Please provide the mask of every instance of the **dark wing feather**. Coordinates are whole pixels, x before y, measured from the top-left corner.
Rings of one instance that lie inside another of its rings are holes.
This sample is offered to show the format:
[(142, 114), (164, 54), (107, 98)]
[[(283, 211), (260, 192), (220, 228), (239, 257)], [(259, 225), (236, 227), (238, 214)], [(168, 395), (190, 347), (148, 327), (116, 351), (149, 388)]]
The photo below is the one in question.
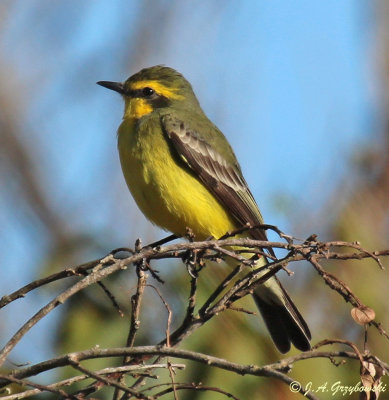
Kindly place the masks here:
[[(165, 132), (179, 155), (204, 184), (218, 199), (237, 221), (237, 226), (242, 226), (246, 224), (255, 225), (263, 223), (263, 220), (257, 205), (242, 175), (238, 166), (230, 163), (213, 147), (204, 140), (199, 134), (184, 122), (169, 114), (162, 117), (162, 123)], [(251, 235), (258, 240), (267, 240), (265, 231), (260, 229), (251, 232)]]
[[(196, 131), (173, 115), (169, 114), (162, 117), (161, 121), (166, 135), (181, 158), (194, 173), (234, 217), (238, 226), (248, 223), (255, 225), (264, 223), (256, 203), (240, 171), (239, 166), (228, 161)], [(291, 341), (298, 348), (305, 351), (310, 349), (309, 340), (311, 336), (307, 325), (289, 296), (276, 277), (274, 277), (275, 284), (280, 285), (283, 306), (277, 301), (278, 295), (274, 291), (275, 302), (269, 302), (268, 295), (263, 298), (260, 287), (254, 294), (256, 302), (274, 341), (281, 352), (289, 351)], [(260, 240), (267, 240), (265, 231), (260, 228), (250, 232), (253, 238)], [(270, 247), (269, 253), (275, 254)]]

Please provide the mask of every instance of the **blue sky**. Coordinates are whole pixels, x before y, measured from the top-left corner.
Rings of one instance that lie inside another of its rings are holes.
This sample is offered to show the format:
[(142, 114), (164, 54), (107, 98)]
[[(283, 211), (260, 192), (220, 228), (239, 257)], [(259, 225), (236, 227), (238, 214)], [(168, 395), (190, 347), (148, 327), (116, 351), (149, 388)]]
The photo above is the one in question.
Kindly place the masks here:
[[(279, 225), (282, 230), (291, 229), (294, 216), (288, 215), (288, 209), (299, 216), (319, 211), (340, 181), (352, 173), (349, 161), (354, 151), (371, 140), (371, 132), (375, 130), (371, 123), (378, 114), (372, 45), (375, 33), (373, 14), (368, 3), (352, 0), (305, 1), (277, 0), (257, 2), (247, 1), (168, 2), (159, 0), (135, 1), (71, 1), (40, 3), (20, 1), (8, 2), (8, 16), (5, 22), (0, 50), (3, 60), (3, 71), (9, 71), (12, 78), (7, 88), (22, 87), (28, 100), (20, 133), (26, 141), (37, 148), (36, 167), (43, 177), (44, 189), (51, 204), (72, 231), (90, 233), (107, 239), (107, 251), (134, 241), (137, 236), (152, 238), (162, 237), (163, 233), (146, 222), (135, 207), (122, 179), (116, 148), (116, 130), (121, 118), (122, 106), (120, 97), (97, 86), (95, 82), (101, 80), (123, 80), (141, 68), (162, 63), (178, 69), (192, 84), (206, 113), (226, 135), (235, 150), (247, 180), (267, 222)], [(27, 211), (21, 212), (13, 198), (18, 192), (12, 190), (1, 200), (0, 219), (7, 233), (0, 246), (5, 254), (1, 292), (6, 294), (32, 279), (47, 251), (50, 241), (39, 221)], [(44, 349), (45, 339), (38, 326), (30, 336)], [(281, 196), (292, 200), (292, 208), (281, 210), (275, 200)], [(11, 332), (21, 320), (10, 321)], [(144, 30), (141, 37), (137, 34), (140, 25)], [(314, 225), (308, 235), (321, 228)], [(51, 322), (43, 322), (40, 327), (48, 326)], [(30, 314), (37, 303), (32, 302)], [(157, 23), (150, 18), (157, 15)]]

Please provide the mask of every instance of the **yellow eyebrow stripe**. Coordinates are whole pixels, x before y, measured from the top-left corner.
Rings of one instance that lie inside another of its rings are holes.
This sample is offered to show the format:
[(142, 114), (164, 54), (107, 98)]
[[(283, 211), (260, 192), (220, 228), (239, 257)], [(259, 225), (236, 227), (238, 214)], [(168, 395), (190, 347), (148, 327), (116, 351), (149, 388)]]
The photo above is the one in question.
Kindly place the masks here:
[(163, 96), (169, 99), (183, 100), (184, 96), (177, 94), (175, 89), (169, 88), (157, 81), (151, 80), (143, 80), (141, 81), (135, 82), (131, 84), (130, 89), (133, 90), (141, 89), (145, 87), (149, 87), (156, 91), (158, 94)]

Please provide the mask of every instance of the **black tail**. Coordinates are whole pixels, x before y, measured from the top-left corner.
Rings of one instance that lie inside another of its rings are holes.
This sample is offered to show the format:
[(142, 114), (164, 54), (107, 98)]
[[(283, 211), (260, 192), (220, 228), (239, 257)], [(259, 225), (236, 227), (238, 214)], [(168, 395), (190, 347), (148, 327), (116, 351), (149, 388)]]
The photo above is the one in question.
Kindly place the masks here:
[(271, 336), (276, 346), (281, 353), (285, 353), (289, 351), (291, 347), (291, 343), (297, 348), (302, 351), (308, 351), (311, 347), (309, 342), (311, 338), (311, 333), (305, 321), (287, 293), (277, 278), (273, 278), (258, 287), (253, 295), (258, 308), (263, 318)]

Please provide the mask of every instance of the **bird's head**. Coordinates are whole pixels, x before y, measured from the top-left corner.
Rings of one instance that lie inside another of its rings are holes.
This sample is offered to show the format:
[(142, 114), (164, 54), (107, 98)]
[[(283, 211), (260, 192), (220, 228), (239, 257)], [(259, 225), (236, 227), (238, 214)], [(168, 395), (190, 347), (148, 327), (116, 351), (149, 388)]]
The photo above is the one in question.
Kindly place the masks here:
[(117, 82), (103, 81), (97, 82), (99, 85), (115, 91), (121, 94), (125, 101), (124, 119), (138, 119), (152, 112), (157, 109), (169, 107), (199, 107), (199, 104), (194, 94), (190, 83), (178, 72), (171, 68), (163, 66), (156, 66), (143, 69), (129, 78), (123, 83)]

